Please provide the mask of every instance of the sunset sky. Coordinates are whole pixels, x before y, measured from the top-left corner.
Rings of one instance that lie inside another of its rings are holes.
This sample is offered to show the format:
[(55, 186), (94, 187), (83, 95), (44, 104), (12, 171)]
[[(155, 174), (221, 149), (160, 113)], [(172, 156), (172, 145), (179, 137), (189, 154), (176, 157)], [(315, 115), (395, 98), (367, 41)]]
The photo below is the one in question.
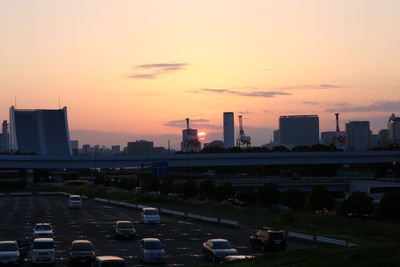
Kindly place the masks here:
[(400, 113), (400, 1), (396, 0), (275, 0), (200, 0), (64, 0), (2, 0), (0, 4), (0, 119), (8, 119), (9, 107), (17, 102), (17, 109), (46, 108), (58, 108), (60, 96), (62, 106), (67, 106), (71, 137), (83, 143), (112, 145), (142, 139), (155, 140), (155, 145), (166, 146), (169, 138), (176, 148), (186, 118), (192, 118), (192, 127), (207, 133), (205, 140), (222, 139), (222, 112), (230, 111), (243, 115), (246, 133), (252, 136), (254, 146), (270, 142), (272, 130), (278, 128), (278, 120), (280, 115), (316, 114), (320, 116), (320, 131), (335, 130), (334, 112), (341, 112), (341, 129), (348, 120), (370, 120), (374, 133), (385, 126), (390, 113)]

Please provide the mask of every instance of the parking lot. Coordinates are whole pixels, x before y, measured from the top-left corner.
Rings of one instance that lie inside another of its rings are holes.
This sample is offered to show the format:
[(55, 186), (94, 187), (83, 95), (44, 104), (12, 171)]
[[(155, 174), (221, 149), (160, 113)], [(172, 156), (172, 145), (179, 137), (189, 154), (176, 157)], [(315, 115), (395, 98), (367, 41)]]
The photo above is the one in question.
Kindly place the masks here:
[[(187, 221), (182, 219), (161, 215), (161, 225), (144, 225), (139, 223), (139, 212), (133, 209), (101, 204), (90, 201), (84, 201), (82, 209), (69, 209), (66, 197), (56, 196), (23, 196), (16, 197), (9, 196), (0, 198), (0, 240), (29, 240), (32, 244), (32, 227), (39, 222), (50, 222), (54, 229), (56, 249), (56, 266), (69, 266), (67, 250), (73, 239), (87, 239), (92, 241), (96, 249), (96, 255), (113, 255), (125, 258), (129, 266), (139, 266), (143, 264), (137, 259), (138, 242), (141, 238), (150, 237), (159, 238), (165, 247), (166, 255), (166, 266), (182, 266), (206, 264), (209, 262), (203, 258), (201, 245), (205, 240), (212, 238), (227, 238), (241, 254), (262, 255), (254, 251), (249, 250), (248, 245), (250, 230), (236, 229), (194, 221)], [(137, 238), (132, 240), (119, 240), (114, 237), (112, 226), (116, 220), (132, 220), (137, 231)], [(288, 241), (288, 249), (309, 246), (301, 243)], [(31, 266), (30, 253), (25, 260), (24, 266)]]

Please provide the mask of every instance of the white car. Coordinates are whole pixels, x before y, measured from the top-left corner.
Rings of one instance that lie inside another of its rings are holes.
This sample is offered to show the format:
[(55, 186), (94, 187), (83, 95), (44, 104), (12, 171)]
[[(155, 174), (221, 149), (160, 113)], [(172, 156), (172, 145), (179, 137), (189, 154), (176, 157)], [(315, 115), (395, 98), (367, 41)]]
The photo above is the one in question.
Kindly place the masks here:
[(224, 239), (210, 239), (203, 243), (203, 249), (204, 257), (209, 259), (213, 262), (211, 263), (216, 263), (221, 261), (226, 257), (232, 255), (237, 255), (238, 251), (234, 248), (231, 245), (228, 240)]
[(48, 223), (37, 223), (34, 228), (33, 231), (33, 237), (35, 238), (46, 237), (53, 238), (53, 231), (52, 226)]
[(149, 262), (160, 263), (164, 263), (165, 261), (165, 252), (163, 248), (159, 239), (155, 238), (145, 238), (140, 241), (139, 246), (138, 254), (139, 260), (140, 260), (145, 263), (151, 263)]
[(68, 204), (69, 208), (81, 208), (82, 206), (82, 201), (80, 195), (70, 195), (69, 198)]
[(33, 243), (32, 256), (32, 263), (36, 264), (37, 263), (54, 263), (55, 257), (54, 241), (53, 238), (35, 238)]
[(160, 222), (160, 218), (159, 213), (157, 208), (143, 208), (140, 214), (140, 219), (141, 223), (147, 224), (148, 223), (154, 223), (159, 224)]
[(93, 265), (91, 266), (96, 267), (125, 267), (126, 265), (126, 263), (124, 259), (116, 256), (99, 256), (95, 258), (95, 261)]
[(0, 263), (5, 264), (19, 264), (20, 260), (20, 254), (18, 245), (16, 241), (0, 241)]

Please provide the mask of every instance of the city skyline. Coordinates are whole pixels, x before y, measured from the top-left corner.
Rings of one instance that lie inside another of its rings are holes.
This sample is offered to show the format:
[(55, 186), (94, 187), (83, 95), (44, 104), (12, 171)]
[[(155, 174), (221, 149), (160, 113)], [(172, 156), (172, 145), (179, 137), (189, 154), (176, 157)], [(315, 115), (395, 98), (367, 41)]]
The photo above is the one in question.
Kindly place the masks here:
[(374, 133), (386, 127), (390, 113), (400, 113), (400, 58), (396, 56), (400, 41), (396, 22), (400, 3), (395, 1), (338, 1), (327, 3), (315, 1), (268, 1), (228, 1), (204, 1), (200, 3), (175, 0), (134, 3), (122, 0), (117, 6), (114, 1), (61, 2), (43, 1), (5, 2), (0, 4), (0, 31), (4, 37), (0, 45), (2, 61), (0, 68), (0, 118), (8, 120), (8, 108), (16, 103), (18, 109), (55, 108), (59, 106), (68, 106), (71, 138), (81, 141), (99, 139), (91, 144), (122, 144), (126, 141), (115, 142), (115, 135), (132, 140), (152, 139), (159, 145), (166, 146), (168, 140), (177, 137), (179, 141), (185, 118), (191, 118), (191, 127), (207, 133), (206, 142), (222, 138), (222, 113), (230, 111), (235, 112), (235, 126), (239, 114), (243, 114), (245, 133), (251, 136), (253, 145), (260, 145), (269, 141), (281, 115), (317, 114), (320, 119), (320, 131), (334, 131), (335, 125), (334, 112), (341, 113), (341, 131), (347, 121), (368, 120)]

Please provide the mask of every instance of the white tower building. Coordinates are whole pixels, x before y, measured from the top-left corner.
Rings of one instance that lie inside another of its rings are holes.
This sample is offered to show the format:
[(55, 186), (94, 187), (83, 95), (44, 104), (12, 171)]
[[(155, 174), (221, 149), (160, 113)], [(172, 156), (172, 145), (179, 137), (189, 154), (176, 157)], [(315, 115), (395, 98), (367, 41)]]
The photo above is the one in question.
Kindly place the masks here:
[(234, 113), (232, 112), (224, 112), (223, 116), (224, 134), (224, 147), (227, 148), (233, 148), (235, 145), (234, 124)]

